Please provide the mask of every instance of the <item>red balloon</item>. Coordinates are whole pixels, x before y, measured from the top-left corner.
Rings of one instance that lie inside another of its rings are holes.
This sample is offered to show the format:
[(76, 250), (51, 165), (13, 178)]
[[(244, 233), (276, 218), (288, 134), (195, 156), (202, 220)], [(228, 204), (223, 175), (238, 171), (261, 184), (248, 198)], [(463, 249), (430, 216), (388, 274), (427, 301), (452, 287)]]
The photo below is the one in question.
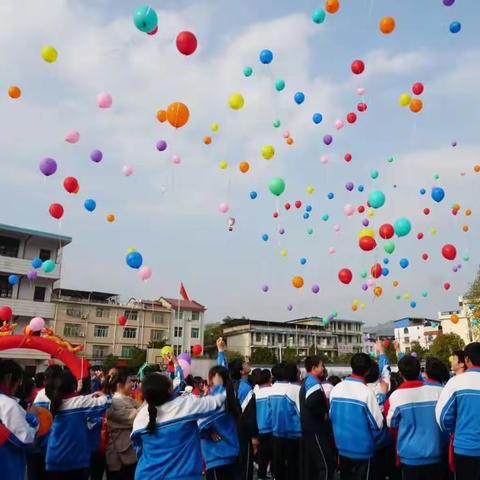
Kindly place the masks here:
[(352, 278), (352, 273), (350, 269), (344, 268), (339, 271), (338, 276), (339, 280), (344, 284), (348, 284), (351, 282)]
[(344, 157), (344, 158), (346, 162), (350, 162), (352, 159), (352, 155), (350, 153), (346, 153)]
[(180, 53), (187, 56), (192, 54), (196, 51), (197, 47), (197, 39), (195, 35), (191, 32), (187, 31), (183, 31), (178, 34), (176, 40), (176, 46)]
[(13, 312), (11, 308), (9, 306), (5, 305), (0, 308), (0, 320), (7, 322), (11, 319)]
[(357, 106), (357, 110), (361, 112), (365, 112), (367, 109), (367, 104), (363, 102), (359, 102)]
[(302, 202), (298, 200), (296, 201), (295, 202), (295, 206), (297, 209), (301, 207), (302, 206)]
[(423, 93), (424, 89), (423, 83), (417, 82), (412, 86), (412, 91), (415, 95), (419, 95)]
[(446, 282), (443, 286), (445, 290), (449, 290), (451, 285), (449, 284), (451, 283)]
[(455, 259), (457, 255), (457, 251), (455, 246), (451, 244), (447, 244), (442, 247), (442, 254), (444, 258), (451, 261)]
[(155, 35), (158, 31), (158, 24), (153, 31), (147, 32), (147, 34), (151, 36)]
[(278, 212), (274, 212), (273, 214), (273, 218), (278, 218), (279, 214)]
[(68, 193), (75, 193), (79, 190), (79, 185), (77, 179), (74, 177), (66, 177), (64, 180), (63, 184), (65, 189)]
[(349, 112), (351, 113), (348, 113), (346, 118), (348, 123), (352, 124), (356, 122), (357, 118), (357, 115), (353, 112)]
[(289, 210), (291, 207), (290, 203), (285, 203), (284, 208), (287, 210)]
[(379, 230), (379, 234), (382, 239), (389, 239), (393, 237), (394, 233), (394, 229), (392, 225), (390, 224), (384, 224), (380, 226)]
[(429, 256), (427, 253), (423, 253), (422, 255), (422, 259), (426, 261), (428, 260)]
[(351, 70), (354, 74), (358, 75), (364, 72), (365, 68), (365, 65), (363, 61), (358, 59), (356, 60), (354, 60), (351, 65)]
[(125, 326), (128, 320), (126, 316), (122, 315), (120, 316), (119, 316), (117, 320), (119, 325), (121, 326)]
[(195, 356), (200, 356), (203, 350), (202, 346), (199, 344), (197, 344), (192, 347), (192, 354)]
[(358, 213), (363, 213), (365, 211), (365, 207), (362, 205), (358, 206), (357, 209)]
[(377, 263), (373, 265), (371, 269), (371, 273), (374, 278), (379, 278), (382, 274), (382, 266), (378, 263)]
[(430, 211), (430, 209), (428, 208), (424, 208), (423, 212), (425, 215), (429, 215)]
[(391, 341), (387, 339), (386, 338), (383, 342), (384, 347), (387, 348), (390, 346), (391, 342)]
[(377, 245), (375, 239), (369, 236), (364, 236), (359, 239), (359, 246), (362, 250), (366, 251), (370, 251), (374, 249)]
[(49, 212), (52, 217), (56, 219), (61, 219), (64, 213), (64, 209), (62, 205), (58, 203), (52, 203), (49, 208)]
[(421, 240), (424, 236), (423, 233), (419, 232), (417, 235), (417, 239)]

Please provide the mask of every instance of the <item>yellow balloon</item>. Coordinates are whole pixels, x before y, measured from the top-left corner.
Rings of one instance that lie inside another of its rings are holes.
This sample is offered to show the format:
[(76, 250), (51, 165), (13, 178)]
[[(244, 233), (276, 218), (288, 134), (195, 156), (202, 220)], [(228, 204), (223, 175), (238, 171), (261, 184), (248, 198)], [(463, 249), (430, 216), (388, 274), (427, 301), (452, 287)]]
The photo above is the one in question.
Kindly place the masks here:
[(431, 235), (436, 235), (437, 233), (437, 229), (433, 227), (429, 229), (431, 230), (430, 231)]
[(41, 55), (43, 60), (48, 63), (53, 63), (57, 60), (58, 56), (58, 52), (57, 51), (53, 46), (49, 45), (45, 46), (41, 49)]
[(407, 300), (411, 298), (411, 294), (407, 293), (404, 294), (404, 299), (405, 299)]
[(127, 253), (131, 253), (136, 251), (136, 249), (131, 247), (127, 249)]
[(354, 305), (358, 305), (359, 304), (359, 300), (358, 299), (354, 299), (353, 303)]
[(274, 157), (275, 153), (275, 148), (271, 145), (267, 145), (262, 147), (262, 155), (264, 159), (269, 160)]
[(228, 167), (228, 163), (225, 161), (220, 161), (219, 164), (219, 168), (222, 169), (226, 169)]
[(372, 209), (368, 209), (367, 212), (368, 217), (373, 217), (375, 215), (375, 211)]
[(229, 98), (229, 105), (231, 109), (237, 110), (241, 109), (244, 105), (244, 100), (243, 96), (239, 93), (234, 93), (236, 94), (232, 94)]
[(219, 127), (218, 123), (215, 123), (215, 122), (211, 124), (211, 131), (216, 132), (218, 132), (219, 128)]
[(411, 98), (410, 94), (406, 93), (402, 93), (399, 98), (399, 104), (404, 107), (409, 105), (411, 101)]
[(165, 355), (174, 353), (173, 352), (173, 348), (172, 347), (167, 345), (167, 346), (162, 347), (161, 352), (160, 350), (161, 355), (165, 356)]
[(359, 238), (365, 237), (365, 236), (374, 238), (375, 237), (375, 233), (373, 229), (368, 228), (364, 228), (359, 232), (358, 237)]
[(287, 257), (287, 251), (286, 249), (282, 249), (280, 252), (281, 256), (285, 257), (286, 255)]
[(308, 194), (312, 194), (314, 191), (314, 187), (312, 186), (307, 186), (306, 190)]
[(363, 303), (360, 305), (362, 310), (364, 310), (366, 308), (366, 304), (364, 303)]

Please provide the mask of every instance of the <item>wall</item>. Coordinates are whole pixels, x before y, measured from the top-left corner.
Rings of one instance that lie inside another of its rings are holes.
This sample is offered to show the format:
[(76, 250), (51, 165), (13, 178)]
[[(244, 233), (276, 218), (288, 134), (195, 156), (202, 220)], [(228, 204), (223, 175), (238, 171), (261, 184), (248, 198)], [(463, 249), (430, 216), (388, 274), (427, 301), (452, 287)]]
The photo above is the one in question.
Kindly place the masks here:
[(250, 338), (250, 333), (246, 332), (247, 333), (242, 333), (233, 335), (227, 337), (228, 350), (232, 351), (236, 351), (240, 353), (245, 356), (251, 356), (251, 352), (250, 345), (251, 345)]
[(454, 324), (450, 319), (441, 321), (442, 328), (444, 334), (450, 333), (454, 333), (459, 335), (465, 343), (466, 345), (474, 340), (472, 338), (468, 320), (466, 317), (460, 317), (458, 323)]

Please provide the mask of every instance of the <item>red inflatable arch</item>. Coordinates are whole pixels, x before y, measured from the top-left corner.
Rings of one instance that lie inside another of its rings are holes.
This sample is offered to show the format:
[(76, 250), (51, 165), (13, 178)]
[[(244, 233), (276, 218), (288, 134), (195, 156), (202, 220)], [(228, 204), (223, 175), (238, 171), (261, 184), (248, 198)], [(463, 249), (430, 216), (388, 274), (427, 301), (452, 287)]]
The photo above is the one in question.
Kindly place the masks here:
[(66, 365), (70, 369), (77, 379), (88, 377), (88, 372), (89, 364), (88, 360), (81, 358), (74, 353), (52, 340), (38, 336), (16, 335), (0, 336), (0, 351), (18, 348), (23, 348), (41, 351), (50, 355), (56, 358)]

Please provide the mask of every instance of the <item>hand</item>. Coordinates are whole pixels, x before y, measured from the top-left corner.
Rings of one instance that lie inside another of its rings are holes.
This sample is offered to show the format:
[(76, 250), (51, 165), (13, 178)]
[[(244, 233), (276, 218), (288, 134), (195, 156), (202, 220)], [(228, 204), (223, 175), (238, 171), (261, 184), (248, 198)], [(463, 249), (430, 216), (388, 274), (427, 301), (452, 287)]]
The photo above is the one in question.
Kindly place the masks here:
[(211, 436), (212, 441), (217, 442), (221, 440), (222, 438), (217, 432), (213, 432), (212, 431)]
[(80, 378), (77, 383), (77, 393), (81, 392), (83, 388), (83, 380), (84, 379)]
[(218, 352), (224, 352), (225, 350), (225, 343), (222, 337), (219, 337), (216, 341), (217, 348)]
[(397, 353), (401, 352), (400, 351), (400, 345), (398, 341), (396, 339), (394, 342), (394, 348)]

